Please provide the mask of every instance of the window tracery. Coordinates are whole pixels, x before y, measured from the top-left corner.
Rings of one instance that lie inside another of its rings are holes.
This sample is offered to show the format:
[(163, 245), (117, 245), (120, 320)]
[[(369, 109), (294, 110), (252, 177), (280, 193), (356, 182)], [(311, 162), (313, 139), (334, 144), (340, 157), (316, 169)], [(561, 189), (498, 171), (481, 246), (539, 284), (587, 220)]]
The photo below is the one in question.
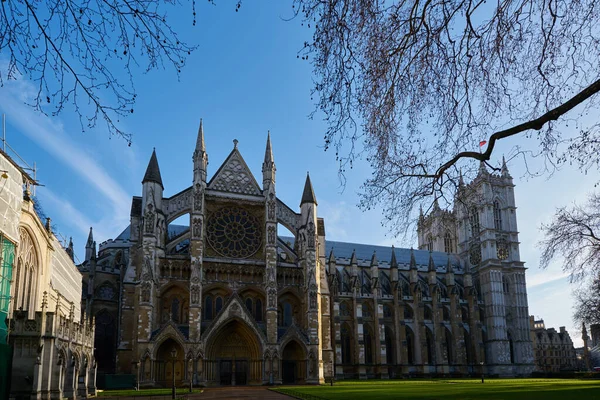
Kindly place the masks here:
[(259, 249), (262, 243), (262, 233), (261, 226), (257, 218), (246, 210), (235, 207), (225, 207), (216, 211), (210, 215), (206, 231), (207, 239), (212, 248), (220, 255), (224, 257), (237, 258), (248, 258), (255, 254)]
[(496, 230), (502, 230), (502, 212), (500, 208), (499, 200), (495, 200), (493, 204), (494, 221), (494, 225)]
[(32, 237), (24, 227), (19, 228), (20, 242), (18, 248), (17, 263), (17, 267), (15, 275), (15, 289), (14, 296), (16, 307), (24, 310), (35, 309), (31, 302), (35, 302), (35, 292), (37, 285), (38, 266), (37, 263), (37, 252)]

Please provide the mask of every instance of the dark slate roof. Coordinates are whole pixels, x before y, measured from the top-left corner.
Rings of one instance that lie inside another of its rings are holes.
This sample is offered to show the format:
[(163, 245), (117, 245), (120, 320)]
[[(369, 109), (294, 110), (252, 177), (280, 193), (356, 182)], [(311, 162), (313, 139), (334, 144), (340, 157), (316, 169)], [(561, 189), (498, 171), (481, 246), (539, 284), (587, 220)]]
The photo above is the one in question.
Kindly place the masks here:
[(310, 178), (310, 177), (307, 173), (307, 176), (304, 188), (300, 205), (304, 204), (305, 203), (313, 203), (317, 206), (316, 196), (315, 198), (314, 192)]
[[(379, 268), (389, 268), (392, 257), (392, 247), (342, 242), (329, 240), (326, 240), (326, 249), (325, 253), (328, 257), (332, 249), (333, 251), (337, 264), (349, 264), (353, 251), (355, 251), (359, 266), (370, 266), (374, 250), (376, 252)], [(409, 266), (410, 261), (410, 255), (411, 249), (407, 248), (396, 248), (394, 249), (397, 263), (401, 269), (403, 265)], [(427, 269), (429, 262), (430, 251), (413, 249), (417, 265)], [(448, 260), (448, 254), (443, 252), (431, 252), (431, 256), (436, 267), (445, 270)], [(450, 254), (450, 258), (455, 271), (462, 271), (458, 257), (454, 254)], [(293, 245), (295, 238), (287, 236), (281, 236), (278, 238), (285, 243), (289, 242)]]
[(142, 183), (148, 182), (152, 182), (159, 183), (164, 190), (164, 188), (157, 159), (155, 150), (154, 149), (150, 160), (144, 177)]
[(115, 240), (121, 240), (125, 241), (130, 239), (130, 225), (122, 231), (121, 234), (119, 234)]

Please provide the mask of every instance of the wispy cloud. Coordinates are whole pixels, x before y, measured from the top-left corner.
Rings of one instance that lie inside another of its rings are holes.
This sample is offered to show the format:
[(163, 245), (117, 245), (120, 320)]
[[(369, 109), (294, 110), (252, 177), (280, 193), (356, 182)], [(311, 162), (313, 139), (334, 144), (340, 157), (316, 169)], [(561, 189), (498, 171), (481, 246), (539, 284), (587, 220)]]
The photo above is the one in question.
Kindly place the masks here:
[(541, 286), (560, 280), (562, 280), (568, 277), (568, 274), (561, 271), (545, 271), (533, 274), (528, 273), (527, 280), (527, 287), (530, 289), (536, 287)]
[(11, 123), (18, 127), (21, 132), (35, 142), (42, 148), (82, 178), (104, 196), (113, 203), (114, 208), (123, 212), (127, 210), (130, 202), (129, 197), (123, 189), (93, 158), (85, 149), (78, 145), (66, 134), (63, 125), (35, 111), (24, 103), (31, 97), (32, 86), (30, 82), (23, 80), (6, 82), (0, 93), (0, 106), (11, 118)]

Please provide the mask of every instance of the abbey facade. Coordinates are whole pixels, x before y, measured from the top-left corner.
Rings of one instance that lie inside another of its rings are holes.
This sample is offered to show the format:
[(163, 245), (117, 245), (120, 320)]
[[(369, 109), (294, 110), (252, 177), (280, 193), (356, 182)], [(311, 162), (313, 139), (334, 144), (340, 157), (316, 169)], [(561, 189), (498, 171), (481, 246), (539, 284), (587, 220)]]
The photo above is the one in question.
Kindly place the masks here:
[[(409, 375), (470, 374), (526, 375), (533, 369), (532, 343), (530, 338), (524, 264), (520, 261), (512, 178), (504, 165), (501, 174), (491, 174), (483, 166), (474, 182), (461, 184), (455, 208), (451, 213), (436, 206), (419, 220), (419, 250), (326, 241), (326, 220), (318, 215), (318, 203), (308, 175), (298, 207), (290, 206), (277, 196), (275, 160), (268, 137), (262, 171), (262, 185), (257, 182), (234, 141), (233, 150), (210, 179), (207, 172), (208, 158), (201, 124), (193, 157), (193, 178), (191, 186), (169, 197), (165, 196), (156, 153), (152, 154), (142, 185), (141, 196), (132, 197), (131, 224), (115, 239), (101, 243), (97, 254), (91, 231), (84, 262), (79, 267), (84, 276), (84, 300), (86, 311), (96, 317), (96, 356), (99, 373), (134, 373), (142, 386), (169, 386), (173, 379), (180, 384), (228, 385), (296, 383), (319, 383), (331, 377), (342, 378), (396, 377)], [(278, 225), (286, 228), (293, 236), (278, 236)], [(176, 224), (185, 215), (190, 224)]]

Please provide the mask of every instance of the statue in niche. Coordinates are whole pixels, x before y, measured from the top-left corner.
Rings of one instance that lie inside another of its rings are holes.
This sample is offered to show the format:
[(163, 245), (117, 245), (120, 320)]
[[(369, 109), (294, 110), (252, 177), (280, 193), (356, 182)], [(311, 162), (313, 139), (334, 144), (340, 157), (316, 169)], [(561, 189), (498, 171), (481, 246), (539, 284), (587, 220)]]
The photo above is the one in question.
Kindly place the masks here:
[(194, 195), (194, 207), (195, 211), (202, 211), (202, 190), (201, 186), (198, 182), (195, 186)]
[(193, 221), (193, 237), (197, 238), (201, 238), (202, 234), (202, 222), (201, 218), (194, 218)]
[(150, 302), (151, 286), (148, 282), (146, 282), (142, 285), (141, 300), (143, 302)]
[(155, 213), (154, 213), (152, 204), (148, 204), (147, 209), (144, 216), (145, 230), (145, 234), (150, 234), (154, 233), (155, 219)]
[(307, 245), (309, 249), (314, 249), (315, 247), (315, 231), (314, 222), (310, 221), (307, 228), (308, 234), (307, 233), (308, 239)]
[(274, 245), (276, 240), (276, 228), (273, 226), (269, 226), (268, 229), (268, 243), (272, 245)]
[(200, 291), (199, 287), (195, 286), (191, 288), (191, 303), (194, 304), (199, 304), (200, 295)]
[(269, 307), (272, 308), (276, 308), (277, 304), (276, 303), (276, 296), (277, 292), (275, 288), (270, 288), (268, 294), (268, 299)]
[(276, 203), (273, 199), (272, 201), (273, 196), (272, 192), (270, 195), (272, 200), (268, 201), (268, 219), (270, 220), (274, 220), (275, 218), (275, 211)]

